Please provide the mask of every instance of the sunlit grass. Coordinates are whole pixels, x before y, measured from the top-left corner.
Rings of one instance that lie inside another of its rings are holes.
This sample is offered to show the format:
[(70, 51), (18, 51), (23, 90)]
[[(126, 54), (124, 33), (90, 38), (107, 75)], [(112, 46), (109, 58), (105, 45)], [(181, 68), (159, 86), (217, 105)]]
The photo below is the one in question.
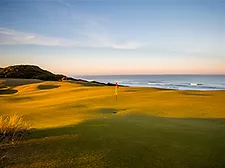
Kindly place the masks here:
[(16, 115), (11, 115), (0, 116), (0, 143), (2, 144), (9, 143), (13, 143), (22, 139), (28, 131), (30, 127), (24, 120), (23, 116), (14, 114)]
[(149, 88), (138, 88), (119, 87), (118, 92), (118, 98), (116, 102), (114, 87), (104, 86), (91, 86), (80, 83), (63, 81), (65, 82), (45, 82), (19, 86), (11, 88), (19, 92), (8, 94), (0, 94), (0, 115), (13, 115), (15, 111), (20, 115), (24, 116), (24, 122), (30, 122), (35, 129), (31, 131), (26, 140), (19, 143), (13, 148), (7, 149), (7, 154), (3, 164), (7, 167), (95, 167), (132, 167), (169, 167), (224, 167), (225, 163), (225, 108), (224, 104), (225, 96), (225, 91), (186, 91), (164, 90)]
[[(114, 87), (105, 86), (101, 87), (97, 86), (84, 86), (75, 82), (44, 82), (14, 87), (13, 90), (17, 90), (18, 92), (14, 94), (0, 94), (0, 112), (5, 115), (12, 114), (16, 111), (20, 114), (26, 116), (27, 121), (31, 122), (35, 128), (41, 128), (68, 125), (78, 123), (91, 119), (95, 119), (105, 117), (110, 117), (110, 115), (125, 115), (134, 114), (151, 116), (177, 118), (225, 118), (225, 108), (224, 104), (225, 96), (225, 91), (186, 91), (164, 90), (148, 88), (135, 88), (119, 87), (118, 92), (118, 99), (116, 102)], [(116, 113), (111, 114), (98, 112), (102, 109), (116, 109)], [(38, 89), (43, 86), (59, 86), (58, 88), (48, 89)]]

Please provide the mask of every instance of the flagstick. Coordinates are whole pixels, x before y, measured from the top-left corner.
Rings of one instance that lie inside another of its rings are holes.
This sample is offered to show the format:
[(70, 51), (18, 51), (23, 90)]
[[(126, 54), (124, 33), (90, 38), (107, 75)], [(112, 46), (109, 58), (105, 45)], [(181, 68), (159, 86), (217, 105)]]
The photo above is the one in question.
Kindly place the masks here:
[(115, 88), (116, 100), (117, 102), (117, 85)]
[(117, 102), (117, 100), (118, 92), (117, 94), (118, 83), (116, 83), (115, 90), (116, 100)]

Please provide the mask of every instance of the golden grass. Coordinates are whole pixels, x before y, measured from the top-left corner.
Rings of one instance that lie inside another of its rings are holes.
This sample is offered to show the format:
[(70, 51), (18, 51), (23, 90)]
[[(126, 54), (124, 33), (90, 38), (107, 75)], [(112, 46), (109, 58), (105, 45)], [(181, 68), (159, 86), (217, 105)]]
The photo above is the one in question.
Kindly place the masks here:
[[(165, 90), (149, 88), (127, 87), (119, 87), (118, 92), (118, 100), (115, 99), (115, 88), (111, 86), (90, 86), (82, 83), (70, 82), (65, 81), (63, 82), (45, 82), (18, 86), (13, 88), (18, 93), (6, 94), (0, 94), (0, 115), (13, 115), (15, 111), (19, 114), (24, 116), (24, 122), (28, 122), (32, 124), (33, 129), (25, 141), (19, 143), (12, 148), (8, 148), (6, 153), (2, 152), (5, 157), (1, 164), (6, 167), (99, 167), (131, 167), (129, 168), (143, 167), (224, 167), (225, 163), (224, 159), (225, 153), (225, 108), (224, 104), (225, 96), (225, 91), (185, 91)], [(23, 120), (12, 119), (13, 123)]]
[[(32, 126), (36, 128), (57, 127), (84, 122), (90, 119), (96, 119), (107, 118), (112, 116), (137, 115), (142, 115), (173, 118), (225, 118), (225, 108), (224, 104), (225, 96), (225, 91), (186, 91), (164, 90), (149, 88), (141, 88), (135, 87), (131, 88), (127, 87), (119, 87), (118, 92), (118, 101), (116, 101), (114, 93), (115, 93), (113, 86), (87, 86), (74, 82), (50, 82), (46, 82), (24, 85), (15, 87), (12, 89), (19, 91), (14, 94), (0, 94), (0, 113), (7, 115), (12, 115), (16, 110), (18, 114), (26, 116), (26, 121), (32, 124)], [(53, 88), (54, 89), (40, 89), (40, 86), (43, 87)], [(57, 86), (56, 88), (52, 87)]]
[(4, 116), (0, 116), (0, 142), (4, 144), (4, 143), (13, 142), (14, 142), (23, 138), (25, 134), (26, 134), (30, 127), (25, 121), (24, 123), (24, 117), (20, 115), (15, 114), (10, 116), (8, 115)]

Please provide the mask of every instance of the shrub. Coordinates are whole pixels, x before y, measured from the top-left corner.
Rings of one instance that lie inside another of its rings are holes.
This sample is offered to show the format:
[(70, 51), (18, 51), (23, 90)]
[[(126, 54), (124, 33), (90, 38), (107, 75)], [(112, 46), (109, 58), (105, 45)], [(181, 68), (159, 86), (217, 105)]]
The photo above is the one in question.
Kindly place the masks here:
[(6, 86), (0, 83), (0, 89), (5, 88), (6, 88)]
[(10, 116), (8, 115), (6, 116), (0, 116), (0, 143), (4, 144), (7, 143), (14, 143), (20, 140), (29, 132), (30, 126), (25, 122), (24, 121), (24, 117), (20, 115), (14, 115)]

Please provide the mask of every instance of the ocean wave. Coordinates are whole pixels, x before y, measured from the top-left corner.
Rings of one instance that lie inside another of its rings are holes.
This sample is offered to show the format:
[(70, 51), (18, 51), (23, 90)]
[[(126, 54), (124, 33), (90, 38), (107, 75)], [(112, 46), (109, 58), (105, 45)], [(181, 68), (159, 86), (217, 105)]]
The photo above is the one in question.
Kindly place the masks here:
[(148, 83), (148, 87), (157, 88), (165, 89), (182, 90), (225, 90), (225, 87), (221, 85), (217, 85), (211, 84), (206, 85), (201, 83), (189, 83), (185, 84), (169, 83)]
[(148, 87), (164, 89), (181, 90), (225, 90), (225, 86), (223, 85), (208, 84), (198, 83), (174, 83), (158, 82), (151, 82), (145, 83), (147, 82), (128, 81), (130, 82), (124, 82), (120, 83), (120, 84), (128, 86), (143, 87)]
[(191, 86), (200, 86), (204, 84), (201, 83), (190, 83)]
[(93, 76), (88, 78), (96, 79), (94, 80), (106, 83), (111, 82), (109, 83), (114, 83), (118, 82), (120, 85), (124, 85), (134, 87), (145, 87), (160, 88), (164, 89), (183, 90), (225, 90), (225, 75), (223, 76), (213, 76), (207, 75), (209, 76), (189, 75), (143, 75), (119, 76), (109, 76), (99, 77)]

